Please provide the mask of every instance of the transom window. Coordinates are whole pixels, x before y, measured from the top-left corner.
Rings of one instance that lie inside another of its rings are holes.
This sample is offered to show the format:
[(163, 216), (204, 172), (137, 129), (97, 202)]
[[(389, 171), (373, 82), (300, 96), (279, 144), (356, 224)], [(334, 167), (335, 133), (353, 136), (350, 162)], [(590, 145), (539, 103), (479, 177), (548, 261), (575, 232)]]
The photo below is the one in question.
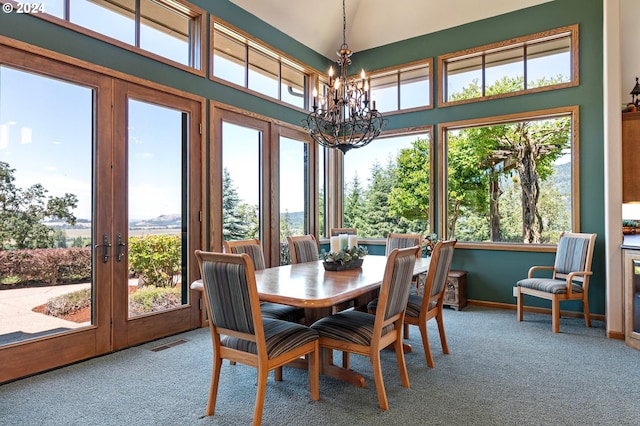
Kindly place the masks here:
[(370, 78), (370, 82), (372, 97), (376, 104), (376, 108), (381, 112), (389, 112), (431, 106), (431, 75), (432, 61), (430, 58), (428, 61), (420, 63), (383, 71), (373, 72)]
[(195, 70), (202, 70), (202, 30), (202, 22), (205, 12), (181, 0), (44, 0), (42, 13), (32, 15), (49, 20), (54, 17), (90, 30), (101, 36), (114, 40), (116, 45), (131, 46), (160, 57)]
[(442, 95), (438, 102), (440, 106), (481, 100), (578, 85), (578, 69), (577, 52), (578, 26), (574, 25), (517, 39), (444, 55), (439, 57), (439, 67), (442, 71), (439, 91)]
[(212, 71), (213, 77), (235, 84), (302, 109), (305, 107), (307, 74), (305, 74), (303, 67), (292, 60), (228, 27), (217, 22), (213, 22), (213, 50)]

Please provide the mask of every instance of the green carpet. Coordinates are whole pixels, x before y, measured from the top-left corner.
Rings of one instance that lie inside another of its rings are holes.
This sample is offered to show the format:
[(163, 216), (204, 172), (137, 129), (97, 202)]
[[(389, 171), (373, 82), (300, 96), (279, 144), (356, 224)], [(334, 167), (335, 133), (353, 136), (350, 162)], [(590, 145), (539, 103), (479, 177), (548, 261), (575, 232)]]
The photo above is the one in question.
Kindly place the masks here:
[[(445, 324), (451, 355), (443, 355), (434, 321), (429, 327), (436, 368), (427, 368), (417, 328), (412, 326), (410, 342), (415, 350), (406, 356), (411, 384), (411, 389), (401, 388), (393, 351), (383, 351), (384, 378), (390, 405), (388, 412), (379, 410), (369, 362), (365, 357), (352, 356), (352, 368), (366, 377), (366, 388), (358, 388), (324, 376), (320, 378), (321, 401), (310, 401), (306, 371), (285, 368), (283, 382), (268, 381), (263, 421), (266, 425), (640, 425), (640, 352), (625, 346), (624, 341), (606, 339), (603, 323), (596, 321), (589, 330), (581, 319), (561, 318), (561, 334), (551, 333), (551, 315), (525, 313), (525, 322), (517, 323), (515, 311), (468, 307), (461, 311), (445, 310)], [(211, 371), (211, 343), (208, 329), (199, 329), (0, 386), (0, 425), (243, 425), (251, 423), (256, 391), (255, 369), (241, 365), (223, 365), (216, 415), (204, 417)], [(169, 345), (180, 339), (187, 340), (181, 344)]]

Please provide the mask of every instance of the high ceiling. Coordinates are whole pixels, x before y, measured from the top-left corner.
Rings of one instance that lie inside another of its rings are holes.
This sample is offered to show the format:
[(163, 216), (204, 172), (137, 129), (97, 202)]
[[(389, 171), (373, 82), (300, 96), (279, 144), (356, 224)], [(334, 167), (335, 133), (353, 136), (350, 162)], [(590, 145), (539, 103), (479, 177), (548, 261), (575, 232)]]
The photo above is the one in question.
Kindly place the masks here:
[[(368, 49), (498, 15), (548, 2), (553, 0), (357, 0), (346, 0), (346, 19), (347, 23), (346, 40), (351, 50), (355, 52)], [(342, 2), (338, 0), (229, 0), (233, 3), (319, 53), (329, 58), (334, 58), (336, 52), (342, 43), (343, 19), (342, 14)]]

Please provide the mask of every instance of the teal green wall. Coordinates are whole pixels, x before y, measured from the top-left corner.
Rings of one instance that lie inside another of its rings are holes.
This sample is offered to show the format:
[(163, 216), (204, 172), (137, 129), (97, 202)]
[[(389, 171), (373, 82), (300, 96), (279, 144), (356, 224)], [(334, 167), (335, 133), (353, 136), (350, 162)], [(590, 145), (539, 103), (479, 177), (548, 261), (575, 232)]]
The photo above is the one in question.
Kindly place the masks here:
[[(389, 117), (388, 130), (482, 117), (574, 105), (579, 106), (580, 164), (580, 217), (581, 231), (598, 233), (590, 292), (591, 309), (593, 313), (604, 314), (605, 301), (603, 89), (602, 18), (602, 0), (556, 0), (541, 5), (354, 54), (353, 69), (373, 70), (432, 57), (436, 69), (438, 55), (569, 25), (579, 23), (580, 69), (580, 83), (578, 87), (444, 108), (440, 108)], [(0, 34), (148, 80), (298, 125), (304, 117), (302, 113), (247, 94), (209, 80), (121, 49), (28, 15), (0, 14)], [(531, 264), (552, 264), (554, 254), (546, 253), (461, 249), (456, 251), (453, 268), (468, 270), (468, 295), (470, 299), (513, 304), (512, 287), (516, 280), (523, 277)], [(330, 61), (225, 0), (191, 0), (194, 4), (289, 55), (320, 70), (327, 68)], [(549, 307), (546, 301), (527, 300), (527, 304)], [(566, 305), (563, 309), (581, 310), (578, 305)], [(357, 150), (348, 154), (357, 156)]]

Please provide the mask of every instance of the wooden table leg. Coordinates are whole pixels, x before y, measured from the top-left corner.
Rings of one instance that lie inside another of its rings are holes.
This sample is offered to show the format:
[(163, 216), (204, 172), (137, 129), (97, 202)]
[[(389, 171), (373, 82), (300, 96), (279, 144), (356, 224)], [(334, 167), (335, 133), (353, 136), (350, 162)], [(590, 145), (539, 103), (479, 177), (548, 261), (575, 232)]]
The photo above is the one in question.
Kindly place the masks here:
[(328, 362), (332, 357), (332, 350), (325, 348), (321, 348), (320, 350), (321, 366), (320, 364), (321, 374), (336, 378), (359, 387), (365, 387), (365, 378), (349, 369), (336, 366)]

